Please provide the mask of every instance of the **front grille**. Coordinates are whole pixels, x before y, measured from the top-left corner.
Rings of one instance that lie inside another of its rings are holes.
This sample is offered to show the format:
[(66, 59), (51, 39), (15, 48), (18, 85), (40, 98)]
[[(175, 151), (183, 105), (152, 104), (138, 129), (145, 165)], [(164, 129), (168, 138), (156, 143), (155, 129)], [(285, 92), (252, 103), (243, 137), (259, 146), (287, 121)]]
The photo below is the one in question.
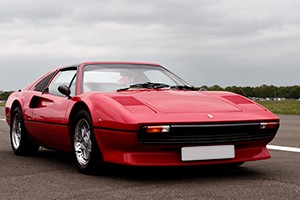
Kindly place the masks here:
[(202, 145), (227, 144), (235, 144), (245, 142), (264, 140), (272, 140), (276, 133), (279, 127), (272, 129), (260, 129), (260, 123), (259, 122), (255, 123), (241, 123), (219, 124), (208, 124), (186, 125), (171, 125), (170, 131), (169, 133), (165, 133), (147, 134), (145, 126), (141, 128), (138, 134), (138, 139), (139, 143), (144, 144), (198, 144)]

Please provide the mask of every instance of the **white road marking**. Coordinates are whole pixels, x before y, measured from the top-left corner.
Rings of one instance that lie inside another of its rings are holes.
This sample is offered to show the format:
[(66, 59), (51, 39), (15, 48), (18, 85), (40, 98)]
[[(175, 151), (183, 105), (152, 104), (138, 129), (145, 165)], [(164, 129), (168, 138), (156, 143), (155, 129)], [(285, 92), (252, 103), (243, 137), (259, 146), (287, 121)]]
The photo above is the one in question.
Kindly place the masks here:
[(6, 121), (6, 119), (0, 119), (0, 121)]
[(300, 153), (300, 148), (294, 147), (277, 146), (275, 146), (277, 145), (267, 145), (267, 148), (273, 150), (286, 151), (291, 152), (295, 152)]

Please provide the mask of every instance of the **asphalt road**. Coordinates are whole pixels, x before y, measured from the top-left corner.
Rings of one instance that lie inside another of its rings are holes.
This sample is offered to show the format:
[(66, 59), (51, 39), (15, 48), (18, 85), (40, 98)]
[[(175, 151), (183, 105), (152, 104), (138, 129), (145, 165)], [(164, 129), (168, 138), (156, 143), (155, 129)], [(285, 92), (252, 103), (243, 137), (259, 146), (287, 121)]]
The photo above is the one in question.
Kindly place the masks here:
[[(107, 168), (105, 175), (98, 175), (90, 176), (79, 174), (72, 162), (70, 155), (44, 149), (40, 151), (37, 157), (23, 157), (15, 156), (11, 150), (9, 139), (9, 129), (6, 123), (2, 121), (4, 117), (3, 108), (0, 108), (0, 199), (122, 199), (242, 199), (300, 199), (300, 153), (294, 152), (271, 150), (272, 159), (261, 161), (249, 162), (236, 169), (220, 167), (146, 168), (136, 168), (112, 165)], [(281, 115), (281, 127), (276, 139), (270, 144), (300, 148), (300, 116), (287, 116)]]

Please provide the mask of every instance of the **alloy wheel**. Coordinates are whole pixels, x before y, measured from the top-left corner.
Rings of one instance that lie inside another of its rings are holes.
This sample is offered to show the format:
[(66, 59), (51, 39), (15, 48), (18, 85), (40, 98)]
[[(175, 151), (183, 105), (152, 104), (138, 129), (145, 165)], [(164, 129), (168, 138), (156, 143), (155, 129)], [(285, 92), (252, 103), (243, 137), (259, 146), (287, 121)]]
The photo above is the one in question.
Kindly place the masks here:
[(11, 132), (12, 136), (12, 142), (14, 149), (18, 149), (20, 145), (21, 141), (22, 125), (20, 118), (18, 114), (16, 114), (13, 119), (12, 130)]
[(91, 135), (90, 126), (86, 119), (80, 119), (77, 124), (75, 129), (74, 142), (74, 147), (76, 158), (78, 162), (82, 167), (86, 166), (89, 162), (91, 157), (92, 149), (92, 144)]

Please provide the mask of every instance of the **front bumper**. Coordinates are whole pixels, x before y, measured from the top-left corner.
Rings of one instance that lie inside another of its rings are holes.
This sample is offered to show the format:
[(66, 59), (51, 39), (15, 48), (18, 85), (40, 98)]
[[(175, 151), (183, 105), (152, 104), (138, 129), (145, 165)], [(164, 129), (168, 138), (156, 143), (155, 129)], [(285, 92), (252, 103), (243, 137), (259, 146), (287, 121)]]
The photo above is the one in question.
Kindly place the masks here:
[(96, 139), (103, 156), (104, 161), (113, 163), (137, 166), (187, 166), (198, 165), (221, 164), (251, 161), (271, 158), (266, 146), (271, 140), (265, 140), (252, 142), (234, 143), (235, 149), (235, 157), (231, 159), (205, 160), (203, 161), (181, 161), (181, 148), (189, 146), (205, 146), (198, 144), (176, 144), (172, 145), (158, 144), (142, 144), (138, 142), (137, 132), (130, 132), (99, 129), (95, 129), (95, 133)]

